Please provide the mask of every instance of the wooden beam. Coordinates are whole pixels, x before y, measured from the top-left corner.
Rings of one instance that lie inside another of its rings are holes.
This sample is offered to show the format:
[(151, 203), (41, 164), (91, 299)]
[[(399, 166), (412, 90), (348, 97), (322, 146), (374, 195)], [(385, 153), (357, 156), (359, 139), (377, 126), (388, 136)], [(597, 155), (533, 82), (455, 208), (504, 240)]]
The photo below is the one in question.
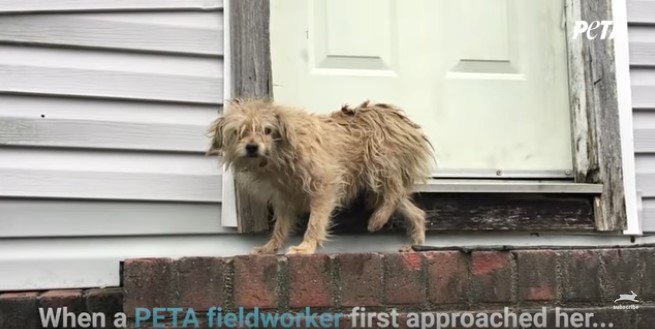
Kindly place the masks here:
[(574, 178), (576, 183), (603, 184), (603, 191), (597, 202), (596, 213), (596, 228), (600, 231), (619, 231), (626, 227), (626, 216), (624, 198), (617, 92), (613, 40), (597, 38), (590, 40), (583, 36), (574, 37), (573, 32), (574, 22), (581, 20), (589, 22), (595, 21), (612, 20), (611, 0), (567, 0), (567, 29), (570, 89), (570, 97), (572, 126)]
[(456, 179), (430, 179), (424, 184), (417, 184), (413, 187), (415, 192), (442, 193), (548, 193), (571, 194), (600, 194), (602, 191), (602, 184), (596, 184), (574, 183), (562, 181), (515, 180), (484, 180), (480, 179), (476, 180)]
[[(427, 213), (427, 231), (437, 232), (446, 231), (526, 231), (531, 232), (554, 231), (591, 231), (595, 230), (594, 215), (594, 196), (579, 194), (537, 194), (515, 193), (425, 193), (416, 195), (416, 201)], [(366, 232), (367, 221), (372, 211), (366, 208), (364, 200), (357, 200), (353, 206), (336, 215), (334, 221), (334, 233), (343, 233)], [(384, 230), (391, 231), (404, 231), (405, 221), (401, 218), (394, 218)]]
[[(232, 92), (232, 97), (265, 98), (272, 98), (272, 76), (270, 50), (269, 25), (269, 0), (238, 0), (230, 2), (229, 7), (230, 52)], [(239, 232), (248, 233), (267, 231), (269, 227), (269, 214), (267, 206), (256, 201), (245, 191), (247, 183), (243, 181), (242, 175), (235, 173), (238, 225)]]

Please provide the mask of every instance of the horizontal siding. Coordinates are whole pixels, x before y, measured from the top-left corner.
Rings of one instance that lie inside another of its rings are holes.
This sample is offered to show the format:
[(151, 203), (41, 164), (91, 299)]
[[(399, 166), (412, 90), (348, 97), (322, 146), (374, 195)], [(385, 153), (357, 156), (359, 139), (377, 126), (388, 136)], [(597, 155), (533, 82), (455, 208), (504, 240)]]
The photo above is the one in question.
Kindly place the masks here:
[(642, 153), (655, 153), (655, 109), (651, 110), (635, 110), (633, 114), (634, 128), (635, 151), (639, 154)]
[(37, 170), (11, 169), (5, 168), (0, 171), (0, 196), (11, 197), (66, 198), (85, 199), (177, 201), (194, 202), (221, 202), (222, 180), (218, 177), (212, 180), (203, 175), (154, 174), (138, 172), (132, 173), (124, 173), (59, 170)]
[(635, 160), (635, 164), (637, 169), (637, 188), (641, 193), (645, 197), (655, 197), (655, 153), (639, 153)]
[[(223, 54), (222, 27), (218, 19), (214, 21), (198, 20), (209, 24), (205, 26), (199, 25), (174, 24), (175, 21), (165, 20), (157, 14), (153, 15), (158, 19), (147, 19), (152, 14), (142, 14), (129, 20), (112, 18), (121, 16), (113, 15), (74, 14), (55, 14), (53, 15), (26, 15), (0, 16), (0, 42), (7, 43), (26, 43), (40, 45), (87, 47), (128, 50), (160, 52), (218, 56)], [(139, 16), (147, 18), (141, 20)], [(210, 15), (215, 17), (219, 15)]]
[(217, 117), (219, 108), (214, 105), (192, 104), (157, 102), (139, 102), (111, 99), (91, 99), (75, 97), (58, 97), (27, 95), (6, 95), (0, 95), (0, 116), (5, 117), (32, 119), (81, 120), (87, 121), (132, 122), (160, 124), (173, 124), (205, 126)]
[(649, 232), (655, 232), (655, 198), (647, 198), (642, 201), (642, 211), (641, 216), (642, 216), (641, 220), (643, 224), (643, 230)]
[[(110, 1), (62, 0), (0, 0), (0, 237), (59, 237), (48, 241), (70, 241), (69, 237), (221, 234), (228, 230), (221, 226), (222, 170), (218, 159), (204, 156), (208, 145), (207, 126), (218, 115), (223, 99), (223, 24), (222, 1), (216, 0), (114, 0)], [(99, 268), (117, 264), (114, 258), (109, 259), (99, 255), (89, 255), (88, 259), (99, 262)], [(45, 256), (38, 262), (82, 256), (67, 254)]]
[(0, 121), (0, 144), (9, 145), (66, 147), (71, 148), (85, 148), (163, 151), (196, 152), (204, 153), (208, 149), (209, 143), (204, 137), (207, 133), (207, 127), (202, 125), (194, 125), (153, 123), (100, 121), (84, 120), (70, 120), (45, 118), (31, 119), (7, 117)]
[(637, 109), (655, 109), (655, 68), (645, 68), (637, 67), (631, 69), (631, 79), (632, 89), (633, 107)]
[(629, 30), (629, 38), (630, 60), (631, 64), (635, 66), (640, 66), (655, 67), (655, 31), (651, 28), (647, 26), (632, 26)]
[[(0, 227), (0, 237), (62, 237), (146, 235), (191, 234), (213, 234), (224, 233), (227, 229), (221, 226), (219, 217), (221, 205), (216, 203), (134, 202), (97, 201), (45, 200), (15, 199), (0, 200), (0, 207), (3, 211)], [(57, 213), (58, 219), (53, 221), (52, 215)]]
[(171, 10), (178, 9), (191, 10), (195, 9), (202, 10), (209, 10), (223, 8), (223, 0), (0, 0), (0, 12), (22, 13), (27, 12), (73, 11), (106, 11), (129, 10)]
[(655, 24), (655, 1), (651, 0), (627, 0), (628, 18), (629, 22), (634, 24), (641, 23)]
[(3, 92), (91, 97), (186, 102), (213, 104), (219, 104), (222, 100), (222, 79), (172, 75), (160, 76), (153, 74), (95, 70), (85, 70), (66, 68), (56, 68), (32, 66), (0, 65), (0, 88)]
[(0, 95), (0, 103), (5, 104), (0, 109), (0, 144), (19, 146), (26, 146), (138, 150), (204, 153), (208, 147), (207, 126), (218, 115), (217, 106), (203, 105), (155, 103), (85, 99), (66, 97), (40, 97), (20, 95)]
[[(200, 155), (151, 152), (149, 153), (94, 150), (77, 150), (6, 148), (0, 153), (0, 197), (22, 198), (27, 197), (90, 200), (142, 200), (163, 202), (176, 201), (195, 203), (201, 202), (220, 203), (222, 183), (220, 165), (218, 160)], [(58, 216), (67, 217), (59, 213), (52, 213)]]
[(637, 188), (639, 193), (643, 197), (640, 217), (644, 231), (655, 231), (655, 0), (628, 0), (629, 40), (631, 71), (632, 97), (634, 110), (633, 115)]
[(216, 105), (222, 104), (223, 74), (222, 60), (217, 58), (206, 58), (188, 57), (169, 54), (147, 54), (85, 50), (58, 49), (28, 46), (0, 45), (0, 93), (14, 93), (30, 95), (41, 95), (156, 101), (161, 102), (180, 102)]
[(214, 77), (222, 77), (223, 64), (221, 59), (201, 57), (185, 56), (174, 54), (161, 54), (134, 52), (122, 52), (85, 48), (78, 49), (8, 44), (0, 44), (0, 63), (7, 65), (67, 69), (90, 70), (125, 72), (169, 76)]
[(652, 198), (653, 195), (655, 195), (655, 172), (646, 171), (648, 170), (641, 168), (639, 169), (636, 177), (637, 179), (637, 188), (644, 198)]
[(0, 153), (0, 169), (18, 169), (35, 170), (42, 169), (49, 170), (96, 171), (124, 173), (139, 172), (150, 174), (189, 174), (209, 176), (221, 174), (221, 167), (218, 159), (201, 155), (182, 153), (158, 152), (137, 152), (112, 150), (37, 148), (6, 147)]

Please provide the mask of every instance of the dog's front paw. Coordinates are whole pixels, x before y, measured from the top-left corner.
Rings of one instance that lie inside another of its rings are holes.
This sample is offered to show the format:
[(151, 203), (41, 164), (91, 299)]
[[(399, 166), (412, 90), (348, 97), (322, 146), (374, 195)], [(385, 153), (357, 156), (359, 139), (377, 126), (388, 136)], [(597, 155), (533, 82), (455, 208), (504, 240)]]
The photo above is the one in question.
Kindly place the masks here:
[(403, 245), (399, 250), (399, 252), (403, 253), (408, 252), (414, 252), (413, 246), (410, 244), (406, 245)]
[(316, 247), (313, 246), (307, 243), (304, 242), (299, 245), (290, 247), (287, 252), (287, 255), (304, 254), (313, 254), (315, 251)]
[(277, 252), (277, 248), (267, 245), (262, 246), (253, 248), (253, 249), (251, 252), (252, 255), (274, 254)]

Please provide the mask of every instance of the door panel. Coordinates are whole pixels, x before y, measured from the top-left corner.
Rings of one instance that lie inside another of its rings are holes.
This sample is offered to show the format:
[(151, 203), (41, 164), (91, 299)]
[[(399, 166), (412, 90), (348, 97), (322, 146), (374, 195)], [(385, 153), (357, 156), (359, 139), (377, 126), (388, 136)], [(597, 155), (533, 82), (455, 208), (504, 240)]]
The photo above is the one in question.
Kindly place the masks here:
[(366, 99), (397, 104), (425, 129), (436, 149), (438, 163), (434, 176), (477, 176), (496, 175), (497, 171), (523, 174), (534, 177), (546, 172), (548, 177), (561, 176), (572, 167), (571, 158), (566, 51), (566, 39), (562, 25), (564, 1), (542, 0), (312, 0), (273, 0), (271, 12), (271, 32), (274, 96), (278, 102), (304, 106), (313, 111), (325, 113), (337, 110), (344, 103), (356, 104)]
[[(316, 55), (315, 67), (319, 69), (349, 69), (354, 70), (368, 69), (389, 70), (391, 66), (393, 41), (393, 36), (395, 28), (395, 19), (391, 1), (364, 0), (351, 2), (341, 1), (322, 0), (317, 2), (313, 14), (315, 22), (316, 36), (314, 43)], [(376, 29), (371, 29), (361, 23), (362, 18), (352, 15), (340, 15), (340, 13), (349, 10), (357, 12), (366, 12), (370, 15), (381, 18)], [(350, 35), (345, 39), (343, 35)]]

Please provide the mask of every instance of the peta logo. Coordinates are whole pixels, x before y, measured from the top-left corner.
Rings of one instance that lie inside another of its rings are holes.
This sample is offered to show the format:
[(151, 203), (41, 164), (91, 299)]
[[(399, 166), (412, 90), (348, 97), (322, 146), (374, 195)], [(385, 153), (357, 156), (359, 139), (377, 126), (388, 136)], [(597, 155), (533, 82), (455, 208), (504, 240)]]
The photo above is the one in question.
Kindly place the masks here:
[[(614, 303), (619, 303), (618, 305), (613, 305), (613, 309), (618, 310), (634, 310), (639, 309), (639, 305), (634, 305), (640, 303), (637, 299), (637, 294), (636, 294), (632, 291), (629, 292), (632, 294), (620, 294), (618, 299), (615, 300)], [(623, 303), (625, 304), (620, 304), (619, 302), (632, 302), (627, 304)]]
[(592, 40), (598, 38), (603, 40), (608, 38), (613, 40), (614, 36), (613, 21), (608, 21), (605, 20), (601, 21), (594, 21), (590, 22), (584, 21), (576, 21), (574, 26), (573, 33), (573, 38), (576, 39), (581, 35), (584, 34), (588, 40)]
[(636, 303), (640, 302), (636, 299), (637, 295), (632, 291), (631, 290), (631, 294), (620, 294), (618, 300), (617, 298), (614, 302), (616, 303), (620, 301), (628, 301)]

